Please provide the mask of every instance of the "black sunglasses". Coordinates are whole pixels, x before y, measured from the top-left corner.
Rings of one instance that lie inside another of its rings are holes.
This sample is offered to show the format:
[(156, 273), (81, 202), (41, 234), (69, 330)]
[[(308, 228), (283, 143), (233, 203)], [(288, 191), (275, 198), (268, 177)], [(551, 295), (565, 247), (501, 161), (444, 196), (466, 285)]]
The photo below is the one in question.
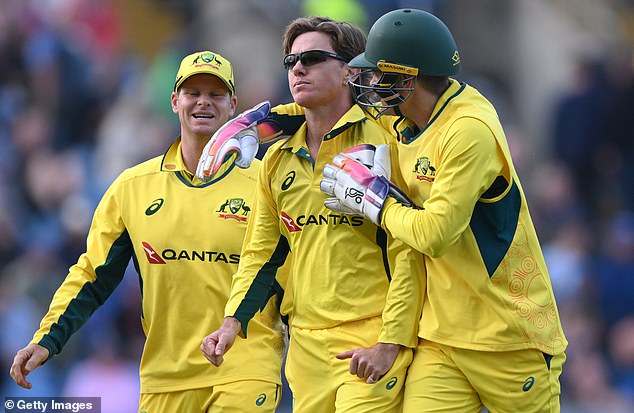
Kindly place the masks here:
[(284, 68), (288, 70), (292, 69), (299, 60), (303, 66), (311, 66), (325, 61), (329, 58), (332, 58), (346, 62), (348, 62), (344, 58), (340, 56), (335, 53), (322, 50), (311, 50), (307, 51), (293, 54), (289, 54), (285, 55), (283, 62)]

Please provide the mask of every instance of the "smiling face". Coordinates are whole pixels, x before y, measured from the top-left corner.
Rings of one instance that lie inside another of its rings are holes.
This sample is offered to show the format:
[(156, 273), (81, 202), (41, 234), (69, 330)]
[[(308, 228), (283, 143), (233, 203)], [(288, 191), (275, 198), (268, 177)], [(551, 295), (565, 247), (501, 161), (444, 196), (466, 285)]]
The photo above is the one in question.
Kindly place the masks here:
[(236, 97), (231, 95), (225, 83), (214, 75), (206, 74), (198, 74), (190, 77), (183, 82), (177, 91), (172, 93), (171, 102), (173, 112), (178, 114), (181, 127), (181, 139), (193, 139), (207, 140), (234, 114), (237, 101)]
[[(307, 108), (315, 108), (321, 106), (328, 106), (343, 99), (351, 104), (352, 100), (347, 83), (347, 79), (351, 72), (347, 65), (341, 61), (334, 58), (329, 58), (322, 62), (305, 67), (299, 60), (288, 72), (289, 88), (296, 103)], [(297, 53), (312, 50), (322, 50), (334, 53), (334, 49), (331, 45), (329, 36), (321, 32), (308, 32), (298, 36), (293, 42), (290, 53)]]

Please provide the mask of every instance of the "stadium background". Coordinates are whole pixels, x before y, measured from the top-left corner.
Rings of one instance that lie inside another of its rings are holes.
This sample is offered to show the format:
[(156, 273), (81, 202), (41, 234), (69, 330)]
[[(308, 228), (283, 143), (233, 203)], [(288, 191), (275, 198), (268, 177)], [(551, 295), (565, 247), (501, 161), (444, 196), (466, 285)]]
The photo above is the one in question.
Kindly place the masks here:
[[(138, 279), (131, 267), (115, 294), (70, 341), (62, 354), (30, 376), (35, 388), (27, 392), (13, 384), (8, 373), (14, 353), (28, 342), (54, 291), (85, 246), (85, 238), (94, 207), (110, 182), (126, 167), (162, 153), (178, 132), (178, 122), (169, 105), (169, 95), (180, 58), (194, 50), (211, 49), (232, 60), (235, 66), (239, 111), (266, 99), (282, 104), (290, 99), (281, 60), (281, 35), (286, 24), (299, 15), (320, 14), (355, 22), (367, 29), (383, 12), (402, 7), (416, 7), (436, 13), (450, 25), (460, 48), (464, 70), (457, 78), (476, 86), (495, 104), (505, 129), (549, 266), (569, 346), (562, 382), (562, 413), (634, 413), (634, 59), (634, 3), (630, 0), (224, 0), (1, 0), (0, 5), (0, 389), (3, 396), (102, 396), (103, 413), (134, 412), (138, 396), (137, 368), (143, 339), (138, 319), (140, 312)], [(279, 412), (290, 412), (290, 393), (286, 390)]]

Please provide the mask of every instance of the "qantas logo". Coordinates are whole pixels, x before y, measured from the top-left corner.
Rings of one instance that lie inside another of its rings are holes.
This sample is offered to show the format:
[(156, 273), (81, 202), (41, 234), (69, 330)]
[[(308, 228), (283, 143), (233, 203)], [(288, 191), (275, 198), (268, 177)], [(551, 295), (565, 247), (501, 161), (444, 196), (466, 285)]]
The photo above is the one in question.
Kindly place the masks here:
[(150, 264), (167, 264), (150, 245), (146, 242), (142, 242), (143, 248), (147, 258)]
[(323, 215), (299, 215), (295, 220), (284, 212), (280, 212), (280, 217), (289, 232), (297, 232), (302, 230), (302, 227), (312, 225), (340, 225), (359, 226), (363, 225), (364, 221), (363, 217), (356, 215), (335, 214)]
[(287, 228), (289, 232), (296, 232), (301, 231), (301, 228), (295, 223), (293, 219), (284, 212), (283, 211), (280, 213), (280, 217)]
[(219, 262), (231, 264), (238, 264), (240, 259), (240, 254), (231, 254), (219, 251), (201, 250), (186, 250), (184, 249), (178, 250), (170, 248), (166, 248), (159, 253), (148, 243), (144, 241), (142, 243), (145, 254), (150, 264), (166, 264), (167, 261), (191, 261), (214, 262)]

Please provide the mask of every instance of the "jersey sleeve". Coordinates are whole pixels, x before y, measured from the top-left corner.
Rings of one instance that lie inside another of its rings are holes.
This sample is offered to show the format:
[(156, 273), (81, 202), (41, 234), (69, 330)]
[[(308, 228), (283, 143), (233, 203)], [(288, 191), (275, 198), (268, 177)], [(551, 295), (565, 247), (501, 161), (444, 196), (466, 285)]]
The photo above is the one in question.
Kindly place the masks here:
[(54, 295), (48, 311), (41, 321), (39, 329), (35, 333), (30, 344), (38, 344), (48, 349), (51, 356), (59, 353), (70, 337), (74, 333), (83, 325), (96, 309), (104, 303), (121, 281), (132, 254), (133, 248), (122, 218), (117, 200), (118, 185), (116, 181), (108, 190), (100, 202), (94, 214), (87, 240), (87, 249), (70, 269), (68, 275)]
[[(493, 183), (504, 167), (504, 159), (493, 134), (483, 122), (473, 118), (461, 118), (451, 125), (439, 153), (439, 165), (429, 197), (422, 205), (417, 205), (423, 209), (408, 208), (391, 201), (387, 202), (382, 217), (382, 225), (391, 235), (405, 242), (419, 251), (431, 257), (441, 256), (450, 247), (468, 227), (475, 204), (482, 195)], [(399, 150), (409, 150), (406, 146)]]
[(281, 136), (293, 136), (305, 121), (305, 113), (304, 108), (293, 102), (293, 103), (278, 105), (272, 108), (268, 120), (275, 122), (282, 131)]
[[(264, 165), (260, 170), (256, 187), (255, 215), (248, 223), (239, 265), (237, 273), (233, 276), (231, 292), (225, 308), (225, 316), (232, 316), (239, 320), (242, 326), (242, 335), (246, 337), (248, 323), (258, 311), (262, 310), (273, 295), (279, 292), (280, 286), (276, 277), (279, 268), (283, 265), (290, 250), (287, 239), (280, 233), (277, 210), (270, 190), (269, 169), (265, 158)], [(283, 273), (283, 278), (288, 278)]]
[[(423, 255), (402, 241), (385, 234), (387, 244), (388, 260), (391, 271), (391, 279), (387, 294), (385, 306), (382, 315), (383, 326), (378, 338), (378, 342), (398, 344), (408, 347), (415, 347), (418, 341), (417, 334), (426, 283), (426, 276)], [(404, 182), (398, 163), (396, 142), (390, 142), (391, 165), (391, 181), (401, 188)]]
[(418, 326), (421, 314), (426, 278), (423, 256), (403, 242), (386, 234), (388, 245), (388, 257), (391, 270), (391, 279), (386, 298), (385, 306), (382, 315), (383, 326), (379, 335), (378, 342), (398, 344), (408, 347), (415, 347), (417, 343)]

